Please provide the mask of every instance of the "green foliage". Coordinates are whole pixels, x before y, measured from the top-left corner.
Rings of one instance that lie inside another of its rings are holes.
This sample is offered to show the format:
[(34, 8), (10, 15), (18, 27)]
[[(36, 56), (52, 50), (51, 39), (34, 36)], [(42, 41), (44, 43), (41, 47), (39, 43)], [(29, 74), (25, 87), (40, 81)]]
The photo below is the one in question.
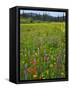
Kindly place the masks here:
[(25, 18), (21, 17), (20, 19), (20, 23), (32, 23), (33, 22), (32, 18)]

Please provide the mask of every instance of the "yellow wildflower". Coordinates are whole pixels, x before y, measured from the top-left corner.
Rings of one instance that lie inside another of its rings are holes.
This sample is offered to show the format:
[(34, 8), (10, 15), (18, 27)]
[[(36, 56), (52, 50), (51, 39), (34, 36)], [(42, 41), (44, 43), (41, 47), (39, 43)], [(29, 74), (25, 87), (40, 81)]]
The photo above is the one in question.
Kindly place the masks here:
[(36, 74), (32, 76), (35, 78), (38, 76)]
[(47, 75), (49, 73), (47, 69), (46, 72)]
[(50, 64), (51, 69), (53, 66), (53, 64)]
[(61, 72), (61, 75), (64, 76), (64, 74), (65, 73)]

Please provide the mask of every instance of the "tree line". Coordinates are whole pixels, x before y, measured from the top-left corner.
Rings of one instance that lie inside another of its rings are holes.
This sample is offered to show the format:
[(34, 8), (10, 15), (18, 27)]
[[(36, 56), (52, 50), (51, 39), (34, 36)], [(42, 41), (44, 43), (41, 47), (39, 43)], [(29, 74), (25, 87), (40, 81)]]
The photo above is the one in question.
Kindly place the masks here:
[[(27, 20), (29, 20), (29, 23), (38, 22), (46, 22), (44, 21), (53, 22), (51, 21), (56, 22), (64, 22), (65, 21), (65, 17), (63, 13), (63, 16), (59, 16), (55, 17), (52, 16), (47, 14), (43, 14), (31, 13), (22, 13), (24, 14), (20, 15), (21, 19), (25, 18), (26, 19), (27, 19), (25, 22), (27, 22)], [(23, 19), (23, 23), (24, 21)], [(21, 21), (22, 21), (22, 20), (21, 20)]]

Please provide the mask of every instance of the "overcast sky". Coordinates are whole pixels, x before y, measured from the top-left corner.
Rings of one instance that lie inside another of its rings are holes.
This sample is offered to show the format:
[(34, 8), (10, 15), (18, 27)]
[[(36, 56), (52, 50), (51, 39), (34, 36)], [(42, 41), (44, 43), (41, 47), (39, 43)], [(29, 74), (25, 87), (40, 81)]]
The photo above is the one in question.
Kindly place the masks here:
[(28, 13), (33, 13), (42, 14), (40, 15), (45, 14), (46, 14), (50, 15), (54, 17), (63, 16), (64, 15), (65, 17), (65, 12), (61, 12), (51, 11), (43, 11), (31, 10), (20, 10), (20, 14), (23, 14), (23, 12)]

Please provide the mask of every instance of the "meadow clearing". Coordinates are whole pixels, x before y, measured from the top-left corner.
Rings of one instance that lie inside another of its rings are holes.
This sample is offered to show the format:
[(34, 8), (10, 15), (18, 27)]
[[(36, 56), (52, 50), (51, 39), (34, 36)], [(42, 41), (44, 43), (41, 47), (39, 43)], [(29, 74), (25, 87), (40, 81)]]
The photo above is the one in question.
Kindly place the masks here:
[(20, 26), (20, 79), (23, 80), (28, 80), (45, 79), (60, 78), (64, 78), (65, 76), (65, 23), (63, 22), (46, 22), (42, 23), (33, 23), (25, 24), (21, 23)]

